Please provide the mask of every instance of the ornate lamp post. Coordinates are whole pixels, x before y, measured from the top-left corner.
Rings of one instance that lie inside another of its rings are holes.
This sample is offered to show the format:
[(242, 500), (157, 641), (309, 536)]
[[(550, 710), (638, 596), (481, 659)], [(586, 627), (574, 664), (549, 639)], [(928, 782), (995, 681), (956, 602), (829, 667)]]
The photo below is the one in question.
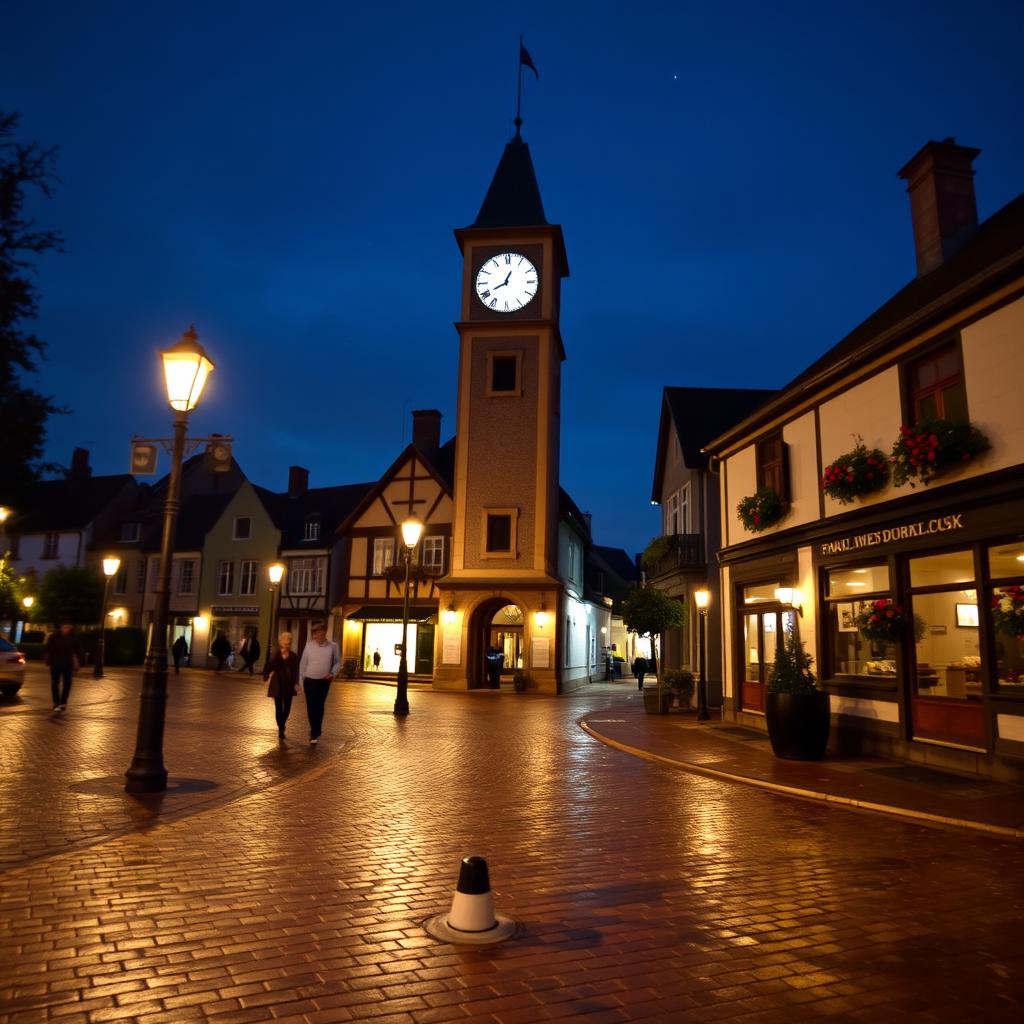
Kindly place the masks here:
[(407, 693), (408, 683), (407, 644), (408, 615), (409, 611), (410, 571), (412, 553), (419, 541), (424, 525), (416, 516), (411, 516), (401, 523), (401, 528), (404, 550), (405, 572), (401, 645), (401, 659), (397, 676), (397, 691), (393, 714), (400, 716), (409, 715), (409, 706)]
[(107, 615), (107, 608), (108, 592), (111, 579), (116, 575), (120, 568), (121, 560), (115, 556), (108, 556), (101, 561), (104, 575), (104, 586), (100, 625), (100, 633), (95, 664), (93, 674), (95, 678), (102, 678), (104, 674), (105, 656), (105, 623)]
[(198, 405), (207, 377), (214, 367), (199, 343), (194, 327), (190, 327), (175, 346), (161, 353), (168, 400), (175, 413), (172, 462), (164, 506), (164, 521), (150, 644), (145, 660), (136, 748), (132, 763), (126, 773), (126, 791), (130, 793), (162, 792), (166, 789), (167, 775), (162, 752), (167, 690), (167, 629), (172, 551), (179, 503), (181, 468), (186, 437), (188, 413)]
[(709, 589), (701, 588), (694, 592), (694, 600), (699, 613), (698, 632), (698, 662), (699, 674), (697, 691), (698, 695), (697, 720), (702, 721), (710, 719), (707, 702), (706, 659), (706, 620), (711, 597)]
[(276, 615), (276, 606), (279, 587), (285, 574), (286, 568), (283, 563), (275, 562), (267, 566), (268, 583), (271, 595), (270, 617), (268, 631), (266, 639), (267, 657), (269, 659), (275, 639)]

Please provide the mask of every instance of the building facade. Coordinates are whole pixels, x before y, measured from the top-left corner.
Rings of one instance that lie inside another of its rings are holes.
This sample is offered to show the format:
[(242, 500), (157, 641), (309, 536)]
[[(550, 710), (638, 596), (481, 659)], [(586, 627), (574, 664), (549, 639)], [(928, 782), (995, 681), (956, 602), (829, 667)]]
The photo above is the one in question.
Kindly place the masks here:
[[(726, 717), (753, 725), (763, 721), (764, 683), (782, 632), (794, 627), (814, 657), (822, 685), (831, 693), (836, 744), (1001, 777), (1024, 778), (1024, 627), (1022, 586), (1024, 582), (1024, 420), (1018, 409), (1024, 385), (1024, 195), (978, 225), (970, 164), (977, 152), (949, 141), (927, 144), (900, 173), (908, 181), (919, 275), (841, 342), (751, 415), (708, 445), (719, 469), (722, 498), (721, 574)], [(782, 518), (764, 529), (740, 517), (738, 504), (769, 487), (781, 501)], [(865, 618), (877, 611), (897, 623), (883, 638)], [(860, 476), (845, 468), (862, 443)], [(856, 479), (864, 489), (852, 496), (843, 490)]]

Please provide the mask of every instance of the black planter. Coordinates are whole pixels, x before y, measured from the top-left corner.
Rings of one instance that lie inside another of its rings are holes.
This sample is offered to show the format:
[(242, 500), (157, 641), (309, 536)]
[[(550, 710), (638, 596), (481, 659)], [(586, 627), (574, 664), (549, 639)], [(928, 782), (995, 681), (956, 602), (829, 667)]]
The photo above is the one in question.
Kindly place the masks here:
[(768, 732), (774, 754), (779, 758), (797, 760), (819, 760), (825, 755), (830, 729), (830, 698), (827, 692), (817, 691), (810, 694), (799, 694), (767, 692), (765, 709)]

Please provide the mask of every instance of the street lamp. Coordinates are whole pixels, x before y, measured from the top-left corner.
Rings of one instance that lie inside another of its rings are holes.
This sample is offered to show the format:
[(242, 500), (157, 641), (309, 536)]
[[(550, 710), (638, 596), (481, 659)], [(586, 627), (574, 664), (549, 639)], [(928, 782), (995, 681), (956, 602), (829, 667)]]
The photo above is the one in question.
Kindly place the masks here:
[(172, 460), (164, 506), (164, 521), (150, 643), (145, 659), (136, 747), (132, 762), (126, 773), (126, 791), (130, 793), (163, 792), (167, 785), (167, 772), (164, 766), (162, 749), (167, 695), (167, 627), (173, 542), (179, 503), (181, 469), (186, 436), (188, 413), (198, 405), (207, 378), (214, 366), (199, 343), (194, 326), (190, 326), (176, 345), (161, 353), (168, 401), (175, 414)]
[(706, 659), (706, 621), (711, 595), (708, 589), (703, 587), (694, 592), (694, 600), (699, 613), (698, 630), (698, 666), (699, 674), (697, 691), (698, 695), (697, 720), (702, 721), (710, 719), (707, 702)]
[(272, 646), (274, 642), (276, 617), (275, 612), (275, 600), (286, 569), (285, 564), (278, 562), (274, 562), (267, 566), (268, 583), (271, 595), (270, 616), (269, 626), (266, 641), (268, 660), (272, 650)]
[(108, 556), (101, 561), (104, 575), (104, 586), (100, 626), (100, 633), (93, 673), (95, 678), (102, 678), (104, 674), (105, 652), (105, 623), (107, 615), (107, 607), (108, 591), (111, 579), (116, 575), (120, 568), (121, 560), (115, 556)]
[(401, 658), (397, 678), (397, 691), (393, 714), (401, 716), (409, 715), (409, 706), (407, 693), (408, 683), (407, 642), (411, 559), (412, 553), (419, 541), (423, 528), (423, 523), (413, 515), (401, 523), (401, 530), (404, 548), (403, 555), (405, 563), (405, 579), (403, 597), (403, 609), (401, 647)]

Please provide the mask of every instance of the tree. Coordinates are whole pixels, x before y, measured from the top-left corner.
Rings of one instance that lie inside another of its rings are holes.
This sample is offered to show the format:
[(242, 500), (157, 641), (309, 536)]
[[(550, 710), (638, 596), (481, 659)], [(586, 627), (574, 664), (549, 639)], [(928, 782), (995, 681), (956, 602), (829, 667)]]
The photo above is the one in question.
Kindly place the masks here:
[(34, 620), (56, 624), (63, 622), (90, 626), (98, 623), (102, 611), (104, 582), (99, 573), (90, 568), (59, 565), (46, 573), (42, 579), (33, 613)]
[(5, 557), (0, 557), (0, 621), (8, 620), (12, 621), (23, 616), (21, 601), (24, 591), (24, 579), (12, 567)]
[(623, 620), (627, 628), (641, 636), (651, 636), (653, 656), (655, 636), (669, 630), (683, 627), (685, 623), (685, 606), (679, 601), (652, 587), (637, 587), (628, 592), (624, 599), (622, 609)]
[(35, 221), (25, 215), (26, 188), (33, 187), (49, 199), (58, 180), (53, 171), (56, 148), (42, 149), (36, 142), (20, 143), (13, 139), (18, 123), (17, 115), (0, 111), (0, 436), (5, 437), (0, 449), (0, 484), (5, 502), (16, 505), (19, 499), (48, 466), (41, 462), (46, 436), (46, 422), (50, 416), (63, 411), (52, 399), (25, 385), (21, 376), (38, 374), (38, 362), (45, 357), (45, 343), (23, 325), (38, 316), (38, 292), (28, 275), (35, 269), (31, 258), (51, 250), (62, 251), (63, 238), (57, 232), (37, 229)]

